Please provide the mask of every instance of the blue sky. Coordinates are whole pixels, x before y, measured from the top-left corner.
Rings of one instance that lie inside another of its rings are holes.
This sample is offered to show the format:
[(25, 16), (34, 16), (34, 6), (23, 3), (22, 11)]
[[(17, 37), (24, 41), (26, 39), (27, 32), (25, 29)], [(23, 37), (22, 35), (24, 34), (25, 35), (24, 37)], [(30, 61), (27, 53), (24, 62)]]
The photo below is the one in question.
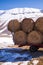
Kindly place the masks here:
[(18, 8), (23, 7), (36, 8), (43, 9), (43, 0), (0, 0), (0, 10), (4, 10), (2, 9), (7, 10), (8, 9), (20, 7)]

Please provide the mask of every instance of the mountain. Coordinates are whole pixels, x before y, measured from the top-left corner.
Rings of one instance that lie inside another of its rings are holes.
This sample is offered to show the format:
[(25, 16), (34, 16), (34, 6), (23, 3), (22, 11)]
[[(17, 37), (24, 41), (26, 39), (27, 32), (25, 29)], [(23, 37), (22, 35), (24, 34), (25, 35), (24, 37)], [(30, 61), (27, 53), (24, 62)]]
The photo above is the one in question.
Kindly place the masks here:
[(5, 33), (10, 34), (11, 34), (7, 29), (8, 22), (12, 19), (18, 19), (19, 21), (19, 23), (22, 19), (27, 18), (32, 18), (34, 21), (39, 17), (43, 16), (43, 10), (39, 9), (31, 8), (13, 8), (15, 9), (5, 10), (0, 10), (0, 34), (5, 34), (3, 33), (7, 34)]

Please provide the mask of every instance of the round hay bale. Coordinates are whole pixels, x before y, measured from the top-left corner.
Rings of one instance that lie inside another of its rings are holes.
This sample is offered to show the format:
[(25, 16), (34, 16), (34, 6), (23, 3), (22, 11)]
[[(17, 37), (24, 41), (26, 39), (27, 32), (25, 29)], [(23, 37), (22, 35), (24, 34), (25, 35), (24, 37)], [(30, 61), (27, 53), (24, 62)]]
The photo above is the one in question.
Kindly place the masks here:
[(20, 45), (24, 44), (22, 45), (26, 44), (26, 33), (22, 31), (19, 31), (15, 32), (15, 33), (13, 37), (13, 41), (14, 39), (15, 44)]
[(20, 30), (20, 24), (18, 20), (17, 19), (9, 21), (8, 26), (8, 30), (12, 32), (16, 32), (16, 31)]
[(43, 17), (40, 17), (36, 20), (35, 25), (36, 30), (41, 31), (39, 32), (43, 33)]
[(33, 30), (34, 25), (34, 21), (30, 18), (27, 18), (23, 19), (21, 26), (22, 24), (22, 30), (27, 33), (28, 33)]
[(32, 44), (38, 44), (42, 43), (42, 37), (41, 33), (40, 33), (36, 31), (33, 31), (29, 33), (27, 37), (27, 41), (29, 45), (29, 43)]

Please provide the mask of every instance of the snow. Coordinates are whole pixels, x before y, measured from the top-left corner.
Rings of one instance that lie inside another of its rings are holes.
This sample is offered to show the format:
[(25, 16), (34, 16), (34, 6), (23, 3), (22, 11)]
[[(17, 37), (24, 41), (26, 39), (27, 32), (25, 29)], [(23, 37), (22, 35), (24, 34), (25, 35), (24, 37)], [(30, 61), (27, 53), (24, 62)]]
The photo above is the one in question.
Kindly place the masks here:
[(38, 65), (36, 64), (40, 61), (38, 60), (33, 60), (33, 65)]
[(0, 48), (5, 48), (9, 46), (13, 46), (14, 45), (13, 38), (11, 37), (0, 37)]
[(5, 12), (4, 10), (0, 10), (0, 15)]
[[(16, 62), (14, 63), (10, 62), (6, 62), (1, 65), (20, 65), (18, 64), (23, 65), (28, 65), (28, 63), (31, 61), (24, 61), (22, 62)], [(34, 63), (29, 65), (37, 65), (37, 63), (40, 61), (38, 60), (32, 60), (35, 61), (31, 63)]]
[(12, 65), (12, 62), (6, 62), (1, 65)]

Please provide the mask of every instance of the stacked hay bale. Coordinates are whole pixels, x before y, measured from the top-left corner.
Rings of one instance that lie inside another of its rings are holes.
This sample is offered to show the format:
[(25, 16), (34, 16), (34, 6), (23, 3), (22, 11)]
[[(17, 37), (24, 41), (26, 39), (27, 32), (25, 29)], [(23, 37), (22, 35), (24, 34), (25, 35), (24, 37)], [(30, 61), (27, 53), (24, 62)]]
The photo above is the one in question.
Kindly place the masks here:
[(17, 32), (15, 31), (20, 30), (20, 24), (18, 20), (17, 19), (9, 21), (8, 26), (8, 30), (12, 32)]
[(8, 29), (9, 31), (14, 33), (13, 36), (13, 42), (14, 40), (15, 44), (20, 45), (22, 45), (20, 46), (27, 44), (25, 45), (30, 44), (41, 44), (43, 41), (43, 35), (42, 37), (43, 33), (43, 17), (41, 17), (37, 19), (35, 23), (31, 18), (26, 18), (21, 21), (21, 24), (17, 19), (9, 21), (8, 25)]

